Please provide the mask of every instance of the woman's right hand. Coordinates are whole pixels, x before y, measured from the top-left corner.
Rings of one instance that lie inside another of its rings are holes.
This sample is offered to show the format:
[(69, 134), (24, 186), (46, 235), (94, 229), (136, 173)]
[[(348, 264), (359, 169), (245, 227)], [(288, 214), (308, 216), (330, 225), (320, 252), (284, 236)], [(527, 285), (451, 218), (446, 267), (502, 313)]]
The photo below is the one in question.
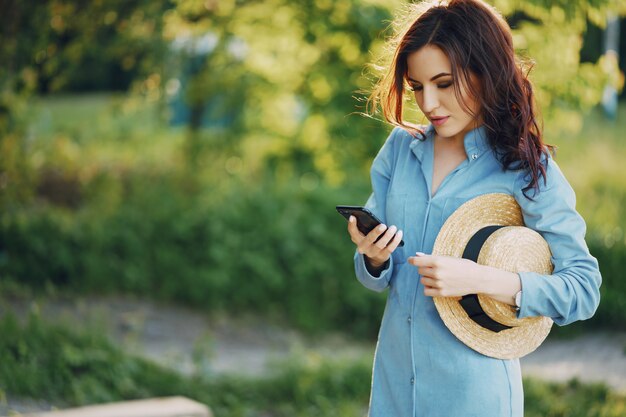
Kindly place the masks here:
[(403, 233), (402, 230), (397, 230), (397, 227), (393, 225), (389, 228), (385, 225), (381, 224), (365, 235), (358, 230), (356, 216), (350, 216), (348, 224), (348, 231), (351, 237), (352, 241), (356, 244), (358, 252), (365, 255), (370, 265), (375, 268), (379, 268), (384, 265), (401, 241)]

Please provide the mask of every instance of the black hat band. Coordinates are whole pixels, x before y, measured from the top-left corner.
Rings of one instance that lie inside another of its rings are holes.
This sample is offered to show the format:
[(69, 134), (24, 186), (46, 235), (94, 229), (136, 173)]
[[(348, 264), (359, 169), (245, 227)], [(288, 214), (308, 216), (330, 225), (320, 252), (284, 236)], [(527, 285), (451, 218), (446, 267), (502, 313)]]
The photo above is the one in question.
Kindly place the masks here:
[[(469, 294), (462, 297), (459, 303), (471, 319), (482, 327), (495, 332), (499, 332), (507, 329), (511, 329), (512, 327), (504, 325), (495, 321), (485, 313), (480, 304), (477, 294)], [(478, 257), (483, 246), (487, 239), (496, 231), (506, 226), (486, 226), (475, 233), (468, 242), (463, 253), (462, 258), (468, 259), (472, 261), (477, 262)]]

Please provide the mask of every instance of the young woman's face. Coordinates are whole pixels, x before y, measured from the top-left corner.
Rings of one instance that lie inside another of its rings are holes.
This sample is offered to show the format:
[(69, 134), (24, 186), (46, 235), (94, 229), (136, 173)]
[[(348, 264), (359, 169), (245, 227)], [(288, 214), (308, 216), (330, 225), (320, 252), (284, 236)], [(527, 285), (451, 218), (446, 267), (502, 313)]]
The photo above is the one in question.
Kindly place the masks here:
[[(463, 138), (466, 133), (481, 124), (479, 103), (471, 97), (466, 87), (461, 80), (460, 89), (462, 100), (473, 115), (468, 112), (457, 99), (454, 90), (450, 60), (440, 48), (432, 45), (427, 45), (409, 55), (407, 59), (408, 69), (408, 81), (420, 109), (433, 125), (438, 135), (442, 137), (458, 137)], [(477, 83), (476, 77), (471, 75), (471, 83)]]

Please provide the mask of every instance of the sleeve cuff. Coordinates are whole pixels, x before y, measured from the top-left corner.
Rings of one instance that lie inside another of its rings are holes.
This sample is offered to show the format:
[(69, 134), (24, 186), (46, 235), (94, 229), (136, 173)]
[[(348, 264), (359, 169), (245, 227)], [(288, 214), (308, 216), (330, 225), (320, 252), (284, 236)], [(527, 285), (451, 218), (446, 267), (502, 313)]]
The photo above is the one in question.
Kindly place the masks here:
[(530, 301), (540, 299), (542, 298), (538, 296), (541, 291), (539, 284), (540, 278), (539, 274), (532, 272), (518, 272), (520, 279), (522, 290), (520, 307), (518, 313), (518, 318), (534, 317), (543, 315), (538, 310), (532, 306)]
[(386, 268), (381, 271), (379, 276), (375, 276), (371, 275), (366, 266), (364, 256), (357, 251), (354, 258), (355, 262), (355, 270), (357, 278), (365, 287), (375, 291), (381, 292), (388, 286), (391, 275), (391, 271), (393, 270), (393, 257), (390, 257)]

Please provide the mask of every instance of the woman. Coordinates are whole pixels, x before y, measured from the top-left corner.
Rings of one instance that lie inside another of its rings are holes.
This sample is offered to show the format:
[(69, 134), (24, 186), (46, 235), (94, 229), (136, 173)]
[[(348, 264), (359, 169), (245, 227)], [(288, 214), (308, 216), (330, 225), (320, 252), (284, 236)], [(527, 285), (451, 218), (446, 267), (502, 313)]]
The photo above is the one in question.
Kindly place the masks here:
[[(375, 355), (370, 406), (370, 417), (390, 416), (497, 417), (523, 415), (523, 391), (519, 360), (502, 360), (484, 356), (464, 345), (445, 327), (435, 308), (432, 297), (482, 293), (511, 305), (519, 304), (518, 318), (537, 316), (551, 317), (559, 326), (591, 317), (598, 306), (601, 277), (596, 259), (590, 255), (584, 240), (585, 224), (575, 209), (575, 194), (549, 153), (552, 148), (544, 144), (535, 111), (532, 87), (515, 58), (510, 27), (494, 9), (480, 0), (454, 0), (423, 5), (397, 40), (393, 62), (370, 98), (375, 106), (380, 106), (386, 119), (396, 126), (375, 158), (371, 170), (373, 192), (365, 205), (385, 223), (365, 236), (358, 231), (355, 218), (351, 218), (347, 229), (357, 248), (354, 259), (356, 274), (361, 284), (375, 291), (389, 290)], [(511, 194), (522, 208), (525, 225), (539, 232), (551, 247), (554, 272), (550, 275), (507, 272), (462, 259), (429, 255), (441, 226), (454, 210), (473, 197), (493, 192)], [(402, 119), (405, 88), (411, 90), (417, 104), (430, 123), (424, 130)]]

